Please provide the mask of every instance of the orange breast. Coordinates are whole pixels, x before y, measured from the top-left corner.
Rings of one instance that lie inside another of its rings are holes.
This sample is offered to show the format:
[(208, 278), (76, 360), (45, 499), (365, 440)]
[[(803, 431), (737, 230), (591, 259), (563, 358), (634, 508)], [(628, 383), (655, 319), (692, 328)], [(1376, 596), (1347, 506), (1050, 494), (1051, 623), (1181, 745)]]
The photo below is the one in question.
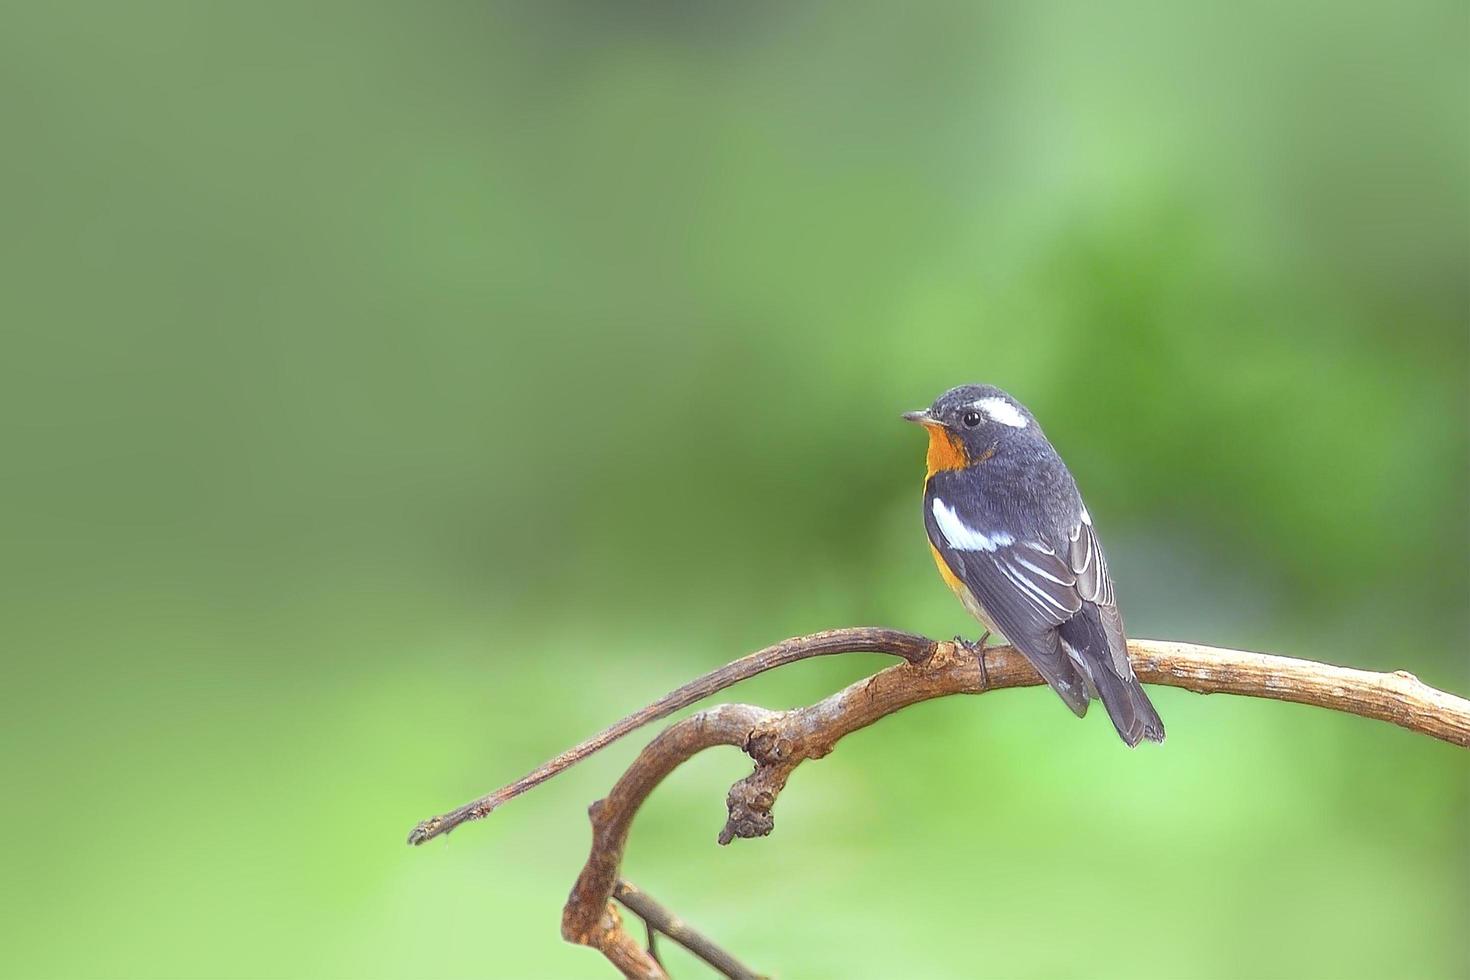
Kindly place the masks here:
[(964, 469), (969, 463), (968, 455), (962, 442), (945, 427), (935, 424), (928, 424), (929, 444), (926, 460), (927, 468), (926, 480), (937, 472)]
[(969, 590), (950, 568), (941, 553), (931, 542), (931, 553), (942, 578), (949, 587), (963, 602), (966, 598)]
[(939, 551), (931, 543), (931, 552), (942, 578), (960, 600), (968, 612), (991, 631), (997, 631), (995, 625), (985, 609), (974, 594), (950, 568)]

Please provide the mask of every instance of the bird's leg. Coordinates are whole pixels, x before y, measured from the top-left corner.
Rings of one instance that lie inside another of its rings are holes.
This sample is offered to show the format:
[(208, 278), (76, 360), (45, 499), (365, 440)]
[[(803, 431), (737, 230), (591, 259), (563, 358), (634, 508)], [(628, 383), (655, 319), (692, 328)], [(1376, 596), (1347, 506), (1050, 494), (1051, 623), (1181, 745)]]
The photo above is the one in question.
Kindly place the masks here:
[(954, 643), (967, 652), (975, 654), (981, 674), (983, 688), (988, 690), (990, 686), (984, 653), (987, 641), (991, 634), (990, 630), (986, 629), (978, 639), (972, 643), (957, 634), (954, 638)]

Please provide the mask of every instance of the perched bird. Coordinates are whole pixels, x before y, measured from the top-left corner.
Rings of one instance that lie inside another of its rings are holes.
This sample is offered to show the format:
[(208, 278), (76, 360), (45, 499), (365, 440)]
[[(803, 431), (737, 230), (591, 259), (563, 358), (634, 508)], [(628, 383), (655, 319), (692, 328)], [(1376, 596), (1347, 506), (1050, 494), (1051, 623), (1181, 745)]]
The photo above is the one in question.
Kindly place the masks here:
[(904, 414), (905, 419), (927, 427), (929, 440), (923, 502), (925, 524), (935, 562), (943, 579), (987, 630), (1001, 633), (1020, 651), (1078, 716), (1084, 715), (1092, 697), (1100, 697), (1118, 733), (1131, 748), (1144, 738), (1162, 742), (1165, 728), (1129, 664), (1122, 619), (1096, 532), (1073, 477), (1029, 410), (1004, 391), (990, 385), (966, 385), (944, 392), (929, 409)]

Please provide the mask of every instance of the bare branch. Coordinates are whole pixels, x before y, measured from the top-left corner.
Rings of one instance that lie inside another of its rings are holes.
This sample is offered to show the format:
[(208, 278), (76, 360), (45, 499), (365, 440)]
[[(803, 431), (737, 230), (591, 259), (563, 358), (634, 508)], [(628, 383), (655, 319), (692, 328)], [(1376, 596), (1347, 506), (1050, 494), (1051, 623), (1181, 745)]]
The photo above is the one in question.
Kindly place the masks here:
[(615, 886), (633, 815), (658, 783), (681, 763), (706, 748), (720, 744), (743, 748), (757, 724), (774, 722), (781, 714), (749, 705), (721, 705), (696, 714), (664, 730), (642, 752), (605, 798), (592, 804), (588, 812), (593, 825), (593, 845), (588, 861), (572, 890), (563, 915), (562, 934), (569, 942), (597, 946), (598, 922)]
[(784, 641), (746, 656), (694, 680), (620, 720), (585, 741), (546, 762), (518, 780), (450, 812), (420, 822), (409, 835), (408, 844), (417, 845), (451, 831), (464, 822), (483, 818), (502, 804), (549, 779), (639, 727), (668, 716), (734, 684), (780, 666), (813, 657), (843, 653), (868, 652), (891, 654), (913, 662), (926, 658), (934, 641), (901, 631), (882, 628), (855, 628), (829, 631)]
[(1464, 747), (1470, 746), (1470, 700), (1429, 687), (1408, 671), (1381, 673), (1286, 657), (1155, 640), (1130, 641), (1131, 663), (1142, 682), (1184, 688), (1201, 694), (1226, 693), (1307, 704), (1387, 722)]
[(615, 905), (609, 902), (600, 911), (592, 928), (584, 937), (583, 944), (598, 949), (628, 980), (670, 980), (661, 964), (631, 936), (623, 929), (621, 917)]
[(761, 976), (715, 944), (631, 883), (620, 879), (614, 887), (613, 897), (644, 920), (649, 932), (649, 942), (651, 955), (654, 932), (662, 933), (707, 963), (722, 975), (733, 980), (764, 980)]
[[(1141, 680), (1208, 693), (1224, 692), (1308, 703), (1391, 722), (1448, 741), (1467, 744), (1466, 726), (1458, 719), (1465, 701), (1423, 685), (1405, 671), (1387, 675), (1299, 660), (1160, 641), (1130, 641), (1130, 652)], [(828, 631), (785, 641), (732, 662), (685, 685), (619, 721), (510, 784), (447, 813), (420, 822), (409, 835), (408, 842), (414, 846), (482, 817), (643, 725), (661, 719), (734, 684), (780, 666), (813, 657), (848, 652), (888, 653), (916, 664), (928, 657), (936, 642), (897, 630), (863, 627)], [(1027, 681), (997, 686), (1021, 686), (1041, 683), (1033, 673)]]
[[(780, 713), (749, 705), (725, 704), (702, 711), (665, 729), (643, 750), (605, 799), (591, 805), (594, 844), (563, 911), (563, 935), (567, 940), (596, 948), (613, 958), (600, 927), (618, 879), (623, 853), (634, 816), (652, 789), (680, 764), (706, 748), (718, 745), (740, 746), (756, 763), (753, 773), (733, 785), (727, 797), (728, 819), (718, 838), (723, 845), (736, 838), (764, 836), (773, 830), (772, 807), (792, 772), (804, 760), (823, 757), (845, 736), (909, 705), (946, 695), (1042, 684), (1042, 680), (1023, 656), (1010, 647), (987, 648), (981, 657), (951, 643), (933, 643), (931, 657), (890, 667), (809, 706)], [(1130, 657), (1141, 680), (1206, 693), (1227, 693), (1312, 704), (1387, 722), (1463, 746), (1470, 745), (1470, 701), (1431, 688), (1404, 672), (1383, 674), (1282, 657), (1144, 639), (1130, 643)], [(834, 642), (833, 633), (821, 634), (824, 650)], [(905, 650), (918, 647), (920, 638), (906, 638)]]
[[(418, 825), (408, 839), (415, 845), (480, 817), (642, 725), (664, 717), (741, 680), (800, 659), (844, 652), (886, 652), (906, 661), (853, 684), (815, 704), (781, 713), (743, 704), (723, 704), (698, 713), (665, 729), (644, 749), (605, 798), (588, 808), (593, 826), (593, 847), (563, 910), (562, 935), (569, 941), (599, 949), (627, 977), (668, 980), (660, 963), (623, 929), (614, 896), (646, 922), (731, 977), (752, 977), (752, 972), (635, 888), (619, 881), (622, 857), (634, 816), (653, 789), (677, 766), (704, 749), (718, 745), (738, 746), (756, 762), (754, 772), (734, 784), (727, 797), (728, 817), (718, 842), (768, 835), (773, 827), (772, 807), (799, 763), (829, 754), (841, 738), (907, 706), (938, 697), (1044, 683), (1024, 657), (1010, 647), (991, 647), (982, 653), (888, 628), (853, 628), (795, 638), (757, 652), (695, 680), (629, 716), (500, 790)], [(1141, 681), (1207, 693), (1226, 693), (1303, 703), (1380, 720), (1462, 746), (1470, 746), (1470, 701), (1432, 688), (1406, 672), (1378, 673), (1283, 657), (1164, 641), (1136, 640), (1129, 643), (1129, 656)]]

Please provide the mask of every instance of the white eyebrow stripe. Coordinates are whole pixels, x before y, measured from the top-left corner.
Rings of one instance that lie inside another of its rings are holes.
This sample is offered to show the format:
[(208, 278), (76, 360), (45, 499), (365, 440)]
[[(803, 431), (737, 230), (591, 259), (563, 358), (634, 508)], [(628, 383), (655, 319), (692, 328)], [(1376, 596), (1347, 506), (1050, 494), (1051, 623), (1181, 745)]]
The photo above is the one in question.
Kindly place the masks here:
[(1014, 428), (1023, 428), (1027, 427), (1027, 421), (1023, 414), (1014, 406), (1003, 398), (992, 396), (977, 400), (972, 406), (982, 411), (994, 421)]
[(935, 496), (931, 509), (941, 532), (949, 546), (957, 550), (994, 552), (997, 548), (1011, 545), (1015, 541), (1011, 535), (1003, 531), (998, 531), (988, 535), (966, 525), (960, 517), (941, 499)]

